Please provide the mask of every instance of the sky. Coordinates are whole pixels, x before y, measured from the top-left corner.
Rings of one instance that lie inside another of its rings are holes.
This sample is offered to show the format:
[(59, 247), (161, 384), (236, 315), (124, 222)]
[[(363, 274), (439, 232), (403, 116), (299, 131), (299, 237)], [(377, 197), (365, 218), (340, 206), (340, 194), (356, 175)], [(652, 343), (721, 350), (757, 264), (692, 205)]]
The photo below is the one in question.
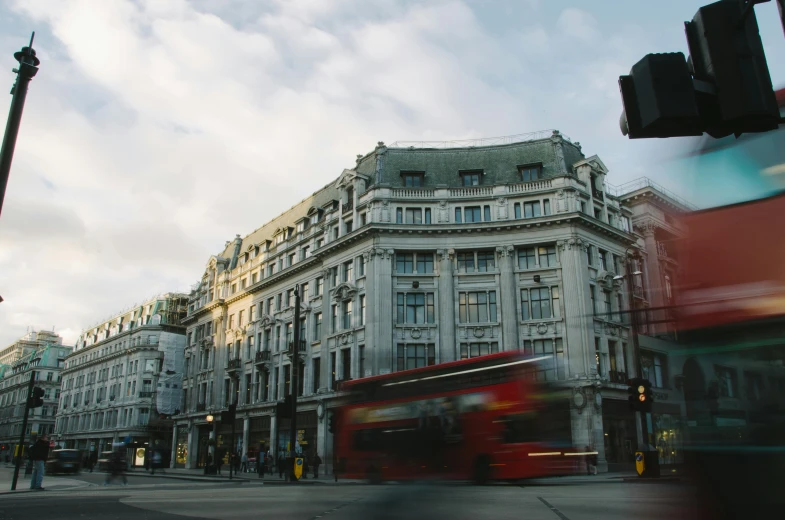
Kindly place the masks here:
[[(151, 296), (168, 291), (187, 291), (201, 276), (210, 255), (220, 253), (226, 240), (245, 235), (333, 180), (380, 141), (458, 140), (557, 129), (582, 145), (585, 155), (599, 155), (610, 171), (607, 181), (616, 185), (645, 176), (689, 198), (690, 193), (672, 159), (689, 147), (688, 140), (628, 140), (618, 131), (621, 102), (616, 81), (649, 52), (688, 52), (682, 25), (707, 1), (679, 0), (570, 1), (552, 0), (418, 0), (1, 0), (0, 5), (0, 87), (13, 85), (14, 52), (27, 44), (32, 30), (41, 66), (29, 90), (0, 224), (0, 349), (29, 329), (54, 329), (71, 345), (83, 330)], [(755, 7), (774, 85), (785, 86), (785, 58), (785, 40), (774, 1)], [(12, 96), (5, 96), (0, 111), (5, 114)]]

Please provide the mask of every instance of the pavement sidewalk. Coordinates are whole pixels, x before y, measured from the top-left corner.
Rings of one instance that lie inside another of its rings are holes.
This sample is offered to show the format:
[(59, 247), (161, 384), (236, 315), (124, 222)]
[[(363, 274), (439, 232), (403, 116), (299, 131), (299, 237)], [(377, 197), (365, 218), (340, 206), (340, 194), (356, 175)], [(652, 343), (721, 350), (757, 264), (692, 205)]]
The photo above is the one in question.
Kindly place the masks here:
[[(25, 493), (39, 493), (40, 491), (30, 489), (31, 475), (25, 475), (24, 467), (20, 468), (17, 484), (17, 488), (14, 492), (10, 490), (13, 478), (14, 467), (11, 465), (4, 465), (0, 467), (0, 495), (6, 494)], [(59, 476), (53, 476), (45, 475), (43, 483), (44, 490), (60, 491), (91, 487), (94, 485), (77, 479)]]

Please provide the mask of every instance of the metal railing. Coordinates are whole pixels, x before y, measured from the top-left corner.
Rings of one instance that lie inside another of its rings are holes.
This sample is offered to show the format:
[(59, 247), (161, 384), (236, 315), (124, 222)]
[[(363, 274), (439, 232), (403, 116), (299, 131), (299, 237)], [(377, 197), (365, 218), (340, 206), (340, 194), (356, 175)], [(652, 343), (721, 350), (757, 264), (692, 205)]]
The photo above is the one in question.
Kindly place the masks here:
[(255, 357), (255, 362), (258, 363), (262, 363), (269, 362), (272, 360), (271, 353), (269, 350), (264, 350), (256, 352)]
[(140, 391), (139, 393), (139, 397), (142, 398), (149, 398), (153, 396), (153, 391)]
[(242, 360), (238, 357), (239, 358), (230, 359), (228, 363), (227, 368), (230, 370), (236, 370), (241, 368), (242, 364)]
[(628, 379), (626, 372), (618, 371), (614, 371), (612, 370), (608, 372), (608, 378), (610, 382), (621, 384), (626, 384)]
[(206, 404), (204, 403), (197, 403), (196, 407), (196, 411), (199, 412), (207, 411), (206, 410)]
[(353, 201), (349, 201), (349, 202), (343, 204), (342, 207), (342, 212), (344, 213), (348, 212), (352, 210), (354, 206), (353, 203)]
[(549, 138), (557, 135), (569, 142), (572, 141), (565, 135), (556, 130), (550, 129), (535, 132), (505, 136), (461, 140), (439, 141), (397, 141), (388, 146), (391, 148), (435, 148), (439, 149), (452, 148), (466, 148), (471, 147), (494, 146), (533, 141)]
[(647, 177), (642, 177), (617, 186), (605, 183), (606, 192), (616, 197), (620, 197), (641, 189), (648, 187), (652, 188), (660, 192), (691, 210), (696, 210), (700, 208), (690, 203), (680, 196), (656, 183)]

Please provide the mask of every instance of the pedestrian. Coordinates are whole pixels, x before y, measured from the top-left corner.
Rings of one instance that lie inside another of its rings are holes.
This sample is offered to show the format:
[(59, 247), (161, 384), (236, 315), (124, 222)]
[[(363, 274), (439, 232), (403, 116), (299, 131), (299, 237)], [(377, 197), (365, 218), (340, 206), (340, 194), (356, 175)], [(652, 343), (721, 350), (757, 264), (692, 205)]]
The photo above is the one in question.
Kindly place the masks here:
[(221, 475), (221, 470), (223, 463), (224, 455), (224, 451), (225, 450), (221, 449), (220, 450), (216, 449), (215, 465), (216, 469), (216, 473), (217, 475)]
[(126, 466), (127, 466), (125, 449), (124, 445), (119, 445), (112, 453), (110, 457), (108, 472), (103, 485), (106, 486), (116, 477), (120, 476), (122, 479), (124, 487), (127, 485), (127, 480), (125, 474)]
[(310, 466), (310, 458), (309, 454), (304, 454), (303, 460), (302, 477), (303, 479), (307, 479), (307, 474), (309, 470)]
[(244, 472), (248, 472), (248, 464), (249, 460), (247, 452), (244, 452), (241, 459), (241, 472), (246, 473)]
[(596, 455), (590, 454), (592, 451), (588, 444), (585, 448), (585, 452), (587, 453), (586, 457), (587, 469), (587, 474), (592, 475), (597, 475), (597, 460)]
[(236, 452), (234, 452), (233, 455), (234, 470), (235, 474), (239, 473), (240, 472), (241, 464), (241, 460), (239, 454)]
[(154, 476), (156, 469), (161, 469), (162, 465), (162, 456), (160, 451), (155, 450), (157, 451), (153, 451), (151, 465), (151, 472)]
[(44, 490), (42, 483), (44, 475), (45, 466), (45, 462), (48, 457), (49, 451), (49, 444), (47, 435), (42, 435), (31, 447), (29, 453), (33, 463), (33, 470), (30, 488), (37, 490)]
[(278, 454), (277, 463), (279, 475), (279, 478), (283, 478), (284, 474), (285, 459), (283, 453), (282, 449)]
[(318, 454), (317, 452), (313, 460), (313, 464), (314, 470), (313, 477), (314, 479), (318, 478), (319, 466), (321, 465), (322, 461)]
[(92, 474), (93, 470), (97, 464), (98, 458), (98, 453), (97, 451), (93, 451), (89, 456), (88, 465), (89, 465), (89, 469)]

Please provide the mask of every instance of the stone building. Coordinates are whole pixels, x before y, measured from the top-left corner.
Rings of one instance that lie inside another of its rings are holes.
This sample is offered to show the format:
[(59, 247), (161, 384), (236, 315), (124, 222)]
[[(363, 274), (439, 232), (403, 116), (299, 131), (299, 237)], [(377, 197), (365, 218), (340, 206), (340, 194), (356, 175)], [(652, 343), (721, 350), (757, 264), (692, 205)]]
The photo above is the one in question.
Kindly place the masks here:
[(58, 410), (58, 399), (60, 395), (60, 377), (67, 355), (72, 351), (72, 347), (62, 345), (62, 337), (50, 331), (31, 331), (10, 346), (0, 352), (4, 363), (0, 365), (0, 443), (5, 449), (0, 451), (0, 458), (14, 453), (20, 437), (31, 372), (35, 371), (36, 385), (44, 390), (44, 406), (31, 409), (26, 430), (26, 438), (28, 442), (31, 435), (52, 434), (55, 427), (55, 416)]
[[(571, 414), (573, 444), (598, 449), (601, 469), (606, 466), (602, 409), (613, 401), (628, 402), (620, 374), (634, 373), (630, 328), (623, 315), (629, 305), (623, 280), (625, 252), (640, 240), (631, 227), (630, 210), (604, 188), (608, 170), (598, 156), (585, 157), (579, 145), (555, 131), (491, 141), (380, 144), (334, 181), (245, 237), (238, 236), (207, 261), (204, 272), (190, 294), (182, 414), (176, 417), (177, 464), (199, 468), (205, 464), (208, 441), (215, 427), (218, 445), (254, 452), (261, 443), (276, 450), (286, 447), (289, 421), (277, 424), (274, 404), (288, 394), (292, 364), (285, 348), (293, 338), (293, 290), (298, 283), (304, 292), (301, 328), (304, 343), (298, 350), (299, 437), (304, 449), (331, 461), (332, 439), (326, 427), (326, 411), (337, 404), (336, 382), (513, 349), (552, 357), (552, 364), (540, 377), (561, 382), (572, 389)], [(238, 402), (235, 439), (229, 439), (231, 425), (208, 425), (205, 417)]]
[(65, 360), (57, 422), (55, 432), (62, 446), (98, 453), (111, 449), (112, 443), (126, 440), (134, 455), (129, 460), (133, 466), (143, 465), (149, 448), (161, 449), (165, 459), (171, 458), (171, 416), (177, 412), (182, 398), (183, 351), (185, 343), (185, 329), (179, 322), (185, 315), (187, 294), (167, 293), (150, 299), (85, 330), (78, 339), (75, 349)]

